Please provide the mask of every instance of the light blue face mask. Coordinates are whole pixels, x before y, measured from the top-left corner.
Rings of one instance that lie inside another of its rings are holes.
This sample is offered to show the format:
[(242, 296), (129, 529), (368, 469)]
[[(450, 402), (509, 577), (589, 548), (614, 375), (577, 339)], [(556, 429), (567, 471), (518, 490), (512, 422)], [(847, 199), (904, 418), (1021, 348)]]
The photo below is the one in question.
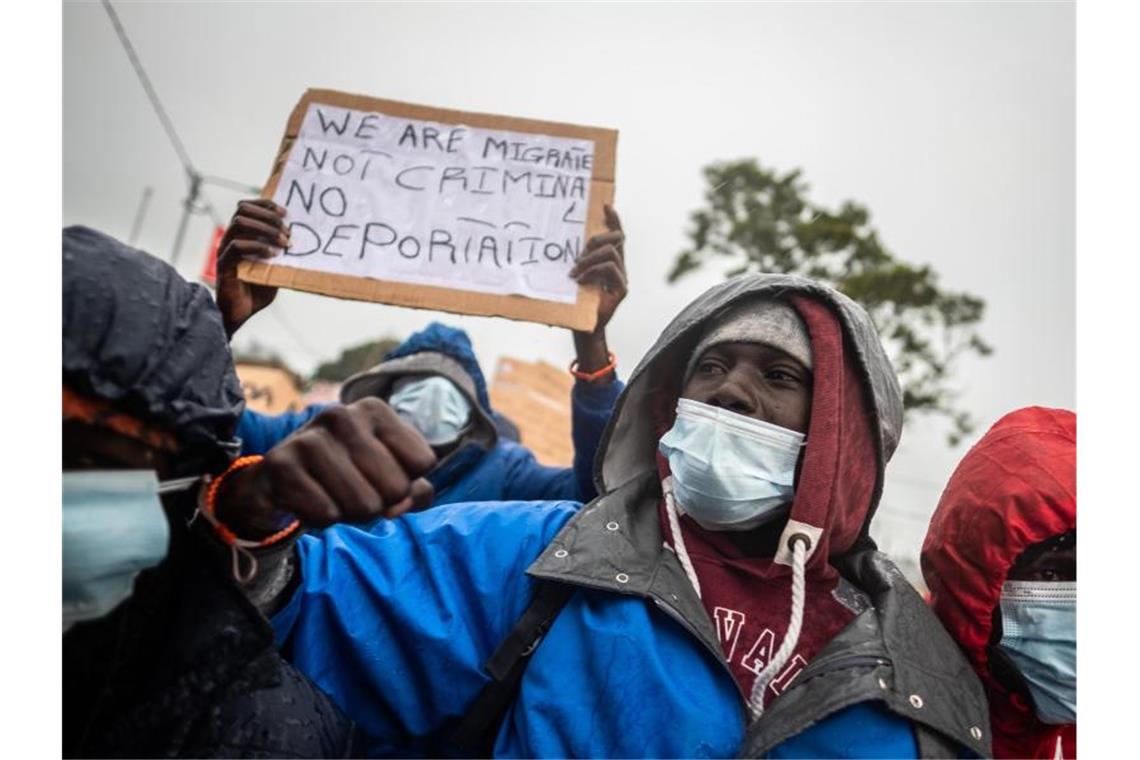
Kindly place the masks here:
[(147, 470), (68, 471), (63, 474), (63, 570), (62, 603), (64, 632), (77, 622), (103, 616), (131, 594), (135, 577), (140, 571), (158, 564), (166, 554), (170, 530), (160, 500), (160, 493), (181, 490), (198, 483), (198, 477), (160, 483), (153, 471)]
[(435, 375), (429, 377), (413, 376), (401, 378), (395, 382), (388, 403), (399, 416), (418, 430), (429, 444), (437, 446), (453, 443), (458, 439), (470, 420), (472, 409), (466, 397), (452, 382), (443, 376)]
[(673, 493), (678, 507), (705, 529), (735, 531), (750, 530), (783, 514), (793, 498), (795, 465), (804, 442), (804, 434), (682, 397), (678, 402), (674, 426), (659, 440), (659, 450), (668, 460), (673, 480)]
[(1043, 723), (1056, 725), (1076, 723), (1076, 582), (1046, 582), (1008, 581), (1003, 585), (1000, 599), (1002, 634), (999, 648), (1006, 653), (1026, 682), (1038, 717)]

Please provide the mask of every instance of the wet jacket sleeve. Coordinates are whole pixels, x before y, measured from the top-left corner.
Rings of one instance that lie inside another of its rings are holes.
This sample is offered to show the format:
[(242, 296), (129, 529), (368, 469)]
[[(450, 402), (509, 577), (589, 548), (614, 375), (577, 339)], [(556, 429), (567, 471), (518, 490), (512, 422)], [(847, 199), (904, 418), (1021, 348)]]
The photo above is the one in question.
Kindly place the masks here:
[(533, 582), (524, 571), (579, 505), (561, 502), (503, 504), (498, 502), (449, 505), (378, 524), (369, 532), (342, 525), (302, 538), (297, 544), (298, 580), (290, 599), (270, 620), (281, 648), (296, 667), (315, 681), (368, 735), (368, 755), (405, 756), (442, 753), (455, 722), (489, 679), (481, 668), (529, 603)]
[(242, 441), (242, 455), (265, 454), (275, 446), (322, 411), (332, 405), (324, 404), (313, 404), (298, 412), (287, 412), (276, 416), (263, 414), (245, 408), (239, 420), (237, 435)]
[(588, 383), (576, 380), (572, 392), (572, 436), (575, 450), (574, 471), (578, 492), (574, 498), (587, 503), (597, 496), (594, 480), (594, 463), (603, 432), (611, 416), (618, 397), (624, 389), (624, 383), (615, 376), (613, 382), (606, 384)]
[(597, 495), (593, 480), (594, 461), (605, 427), (624, 385), (617, 379), (612, 383), (604, 385), (576, 382), (572, 391), (572, 437), (574, 445), (574, 465), (571, 469), (541, 465), (529, 450), (522, 447), (511, 457), (504, 473), (503, 498), (509, 500), (571, 500), (587, 503)]
[(868, 701), (856, 704), (834, 713), (772, 749), (768, 754), (768, 758), (919, 758), (918, 747), (913, 728), (908, 720), (895, 714), (878, 701)]

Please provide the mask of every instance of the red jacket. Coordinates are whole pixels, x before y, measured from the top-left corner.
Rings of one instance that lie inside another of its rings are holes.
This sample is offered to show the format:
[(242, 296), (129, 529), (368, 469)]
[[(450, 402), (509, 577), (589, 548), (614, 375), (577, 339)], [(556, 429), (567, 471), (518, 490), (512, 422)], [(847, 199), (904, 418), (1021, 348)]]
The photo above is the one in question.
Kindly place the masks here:
[(994, 755), (999, 758), (1076, 758), (1076, 725), (1057, 726), (1040, 723), (1026, 697), (1008, 691), (991, 675), (987, 654), (993, 617), (1006, 576), (1018, 556), (1030, 546), (1076, 528), (1076, 417), (1071, 411), (1031, 407), (1013, 412), (1000, 419), (964, 457), (949, 481), (931, 521), (921, 554), (922, 573), (931, 591), (931, 606), (965, 653), (987, 689), (990, 702)]

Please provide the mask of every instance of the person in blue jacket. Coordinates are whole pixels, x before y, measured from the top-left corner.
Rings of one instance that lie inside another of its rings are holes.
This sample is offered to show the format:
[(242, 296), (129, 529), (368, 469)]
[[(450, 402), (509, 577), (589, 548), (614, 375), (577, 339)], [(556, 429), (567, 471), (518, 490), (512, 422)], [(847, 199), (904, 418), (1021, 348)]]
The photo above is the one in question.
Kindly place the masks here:
[[(597, 323), (593, 332), (574, 332), (577, 359), (571, 370), (577, 379), (571, 393), (574, 464), (571, 469), (540, 465), (530, 450), (501, 434), (506, 427), (491, 406), (484, 377), (466, 332), (434, 321), (388, 354), (382, 364), (348, 379), (341, 388), (341, 401), (346, 404), (370, 396), (380, 397), (423, 434), (435, 451), (440, 463), (427, 478), (435, 489), (434, 505), (468, 501), (558, 499), (588, 501), (596, 495), (591, 472), (601, 434), (624, 384), (617, 378), (615, 362), (607, 347), (605, 328), (628, 291), (620, 219), (611, 207), (605, 206), (608, 231), (591, 239), (571, 276), (581, 282), (601, 285)], [(288, 246), (288, 233), (282, 209), (268, 200), (241, 201), (221, 243), (218, 268), (218, 303), (231, 336), (251, 315), (271, 301), (275, 289), (243, 282), (236, 275), (237, 264), (243, 256), (272, 255), (275, 246)], [(272, 416), (244, 410), (236, 433), (242, 441), (242, 455), (262, 455), (330, 407), (325, 405), (313, 405), (298, 412)]]
[[(572, 501), (458, 504), (378, 522), (370, 533), (344, 524), (295, 542), (276, 539), (296, 523), (320, 526), (402, 515), (423, 496), (421, 476), (435, 465), (430, 445), (377, 398), (367, 398), (300, 432), (264, 458), (223, 475), (205, 508), (256, 558), (257, 572), (245, 592), (269, 616), (283, 652), (363, 728), (374, 756), (471, 755), (517, 757), (942, 757), (990, 755), (985, 693), (969, 664), (921, 598), (869, 536), (870, 525), (901, 430), (903, 396), (867, 311), (829, 287), (795, 276), (752, 275), (715, 286), (677, 315), (633, 373), (604, 434), (594, 474), (600, 496), (584, 506)], [(328, 457), (318, 464), (307, 457), (318, 444)]]

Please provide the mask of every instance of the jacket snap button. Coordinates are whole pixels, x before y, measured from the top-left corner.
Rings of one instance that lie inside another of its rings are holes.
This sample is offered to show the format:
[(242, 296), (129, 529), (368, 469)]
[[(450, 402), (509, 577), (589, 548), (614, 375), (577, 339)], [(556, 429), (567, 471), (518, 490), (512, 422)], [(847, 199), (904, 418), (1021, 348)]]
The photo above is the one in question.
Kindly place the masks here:
[(619, 583), (627, 583), (629, 580), (629, 576), (624, 573), (618, 573), (615, 577)]
[(879, 687), (883, 690), (887, 690), (888, 686), (884, 679), (880, 678), (879, 677), (878, 682)]
[(558, 549), (554, 554), (555, 557), (560, 558), (564, 558), (568, 555), (568, 551), (564, 549)]
[(982, 732), (980, 728), (976, 726), (972, 726), (970, 729), (970, 733), (972, 737), (976, 740), (980, 740), (982, 737)]
[(606, 529), (610, 531), (617, 531), (620, 527), (618, 523), (614, 521), (612, 521), (606, 524)]
[(923, 707), (923, 701), (921, 697), (917, 694), (913, 694), (909, 696), (909, 700), (912, 706), (919, 709)]

